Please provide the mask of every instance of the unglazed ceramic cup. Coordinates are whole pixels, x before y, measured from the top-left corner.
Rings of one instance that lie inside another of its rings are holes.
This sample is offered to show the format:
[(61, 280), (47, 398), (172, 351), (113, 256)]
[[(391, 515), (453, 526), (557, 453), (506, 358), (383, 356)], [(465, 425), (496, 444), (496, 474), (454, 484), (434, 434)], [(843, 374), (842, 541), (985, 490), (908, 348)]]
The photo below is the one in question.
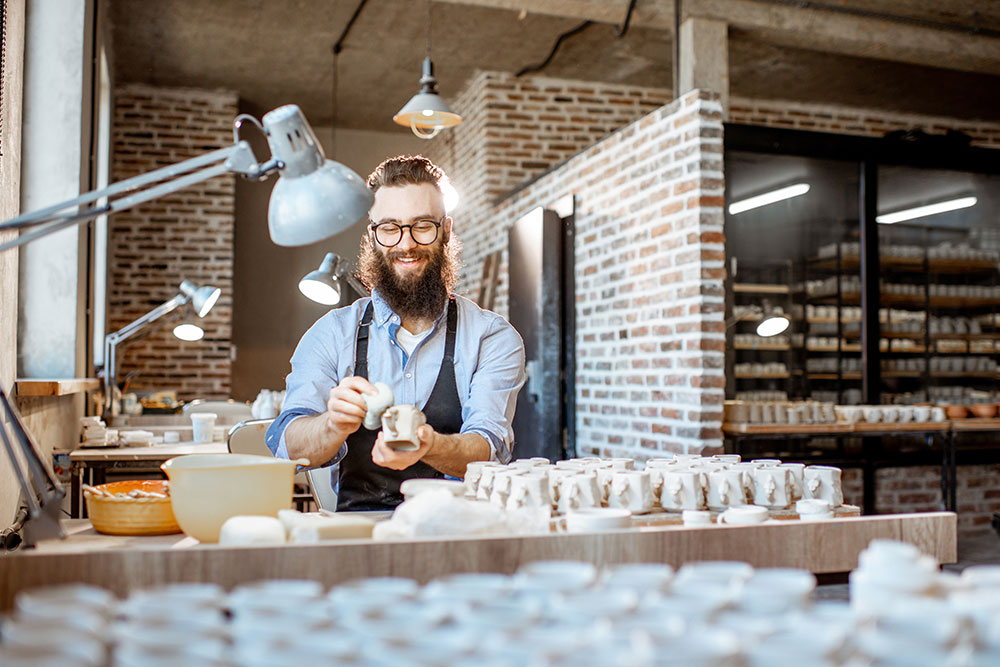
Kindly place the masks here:
[(779, 466), (759, 468), (754, 471), (754, 504), (774, 509), (783, 509), (789, 507), (792, 502), (792, 489), (791, 472), (786, 468)]
[(549, 491), (548, 476), (543, 473), (528, 472), (524, 474), (516, 476), (511, 479), (511, 489), (506, 506), (507, 510), (512, 510), (526, 507), (551, 510), (552, 502)]
[(674, 510), (697, 509), (706, 509), (705, 499), (701, 482), (701, 473), (690, 470), (663, 470), (663, 483), (660, 497), (661, 505), (664, 509)]
[(426, 423), (426, 416), (413, 405), (399, 404), (389, 408), (382, 413), (382, 427), (383, 441), (389, 448), (399, 451), (417, 451), (420, 447), (420, 441), (417, 432), (418, 428)]
[(790, 475), (791, 491), (791, 498), (793, 502), (803, 498), (804, 492), (804, 474), (805, 464), (801, 463), (782, 463), (778, 467), (787, 469)]
[(595, 472), (581, 472), (580, 473), (562, 478), (560, 482), (558, 506), (560, 512), (567, 513), (571, 510), (577, 510), (587, 508), (601, 507), (602, 494)]
[(737, 469), (714, 470), (708, 474), (708, 489), (706, 495), (706, 504), (710, 509), (722, 510), (735, 505), (744, 505), (747, 501), (743, 480), (743, 471)]
[(825, 500), (834, 508), (843, 505), (843, 494), (841, 480), (841, 469), (831, 466), (806, 466), (804, 473), (804, 497)]
[(640, 514), (648, 512), (653, 508), (653, 497), (651, 476), (649, 472), (641, 471), (622, 470), (615, 472), (611, 479), (610, 493), (608, 497), (608, 503), (609, 507), (626, 509), (635, 514)]

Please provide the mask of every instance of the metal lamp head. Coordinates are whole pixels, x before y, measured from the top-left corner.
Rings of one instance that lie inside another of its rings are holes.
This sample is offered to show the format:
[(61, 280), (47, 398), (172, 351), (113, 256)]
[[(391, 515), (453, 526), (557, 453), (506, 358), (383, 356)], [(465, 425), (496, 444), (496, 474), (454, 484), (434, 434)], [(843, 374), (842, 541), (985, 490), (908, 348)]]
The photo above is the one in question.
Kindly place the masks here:
[(413, 96), (393, 118), (394, 123), (409, 127), (416, 136), (425, 139), (433, 138), (443, 129), (457, 125), (462, 121), (461, 116), (453, 112), (436, 90), (437, 82), (433, 74), (433, 64), (430, 58), (425, 58), (422, 67), (422, 76), (419, 83), (421, 87), (418, 93)]
[(313, 301), (325, 305), (335, 305), (340, 302), (342, 294), (340, 282), (337, 275), (339, 261), (337, 256), (333, 253), (327, 253), (318, 269), (309, 273), (301, 279), (298, 285), (300, 292)]
[(787, 330), (790, 325), (790, 320), (781, 310), (773, 307), (765, 300), (755, 330), (757, 335), (763, 337), (771, 337), (782, 333)]
[(190, 298), (194, 309), (198, 316), (203, 318), (210, 311), (217, 301), (221, 294), (221, 289), (213, 286), (207, 286), (198, 287), (190, 281), (185, 280), (180, 284), (180, 289), (182, 293)]
[(275, 244), (283, 246), (300, 246), (317, 242), (345, 230), (366, 214), (373, 202), (373, 196), (360, 176), (346, 166), (325, 158), (320, 145), (304, 116), (296, 105), (285, 105), (270, 112), (261, 119), (273, 157), (280, 162), (280, 177), (272, 191), (268, 212), (269, 233)]

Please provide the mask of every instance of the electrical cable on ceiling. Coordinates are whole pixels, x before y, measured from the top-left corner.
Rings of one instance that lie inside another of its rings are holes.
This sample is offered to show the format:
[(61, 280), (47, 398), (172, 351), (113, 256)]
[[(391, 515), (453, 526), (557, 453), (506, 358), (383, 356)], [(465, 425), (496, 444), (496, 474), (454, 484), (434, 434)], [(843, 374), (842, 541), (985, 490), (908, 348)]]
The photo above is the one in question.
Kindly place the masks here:
[(332, 48), (333, 57), (332, 86), (332, 110), (331, 119), (332, 137), (331, 154), (336, 156), (336, 134), (338, 102), (338, 85), (339, 81), (338, 60), (338, 56), (343, 49), (343, 45), (350, 31), (366, 4), (368, 0), (360, 0), (346, 25)]
[(616, 38), (623, 38), (628, 31), (631, 19), (637, 0), (630, 0), (626, 15), (622, 26), (615, 34)]
[(560, 35), (559, 36), (549, 54), (543, 62), (538, 64), (524, 67), (515, 74), (515, 77), (520, 77), (527, 73), (540, 71), (550, 64), (563, 41), (586, 30), (589, 26), (593, 25), (593, 21), (587, 20), (576, 27)]

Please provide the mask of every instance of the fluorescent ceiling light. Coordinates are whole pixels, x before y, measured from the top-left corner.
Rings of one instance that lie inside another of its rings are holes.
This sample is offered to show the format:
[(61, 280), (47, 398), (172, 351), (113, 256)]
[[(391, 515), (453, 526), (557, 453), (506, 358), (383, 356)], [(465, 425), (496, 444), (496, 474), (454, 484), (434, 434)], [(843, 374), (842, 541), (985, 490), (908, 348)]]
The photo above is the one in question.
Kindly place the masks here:
[(753, 209), (805, 194), (810, 190), (810, 185), (806, 183), (800, 183), (780, 188), (776, 190), (735, 202), (731, 203), (728, 210), (731, 215), (738, 214)]
[(879, 223), (890, 224), (970, 207), (974, 206), (977, 202), (977, 197), (969, 196), (903, 210), (892, 213), (878, 215), (875, 220)]

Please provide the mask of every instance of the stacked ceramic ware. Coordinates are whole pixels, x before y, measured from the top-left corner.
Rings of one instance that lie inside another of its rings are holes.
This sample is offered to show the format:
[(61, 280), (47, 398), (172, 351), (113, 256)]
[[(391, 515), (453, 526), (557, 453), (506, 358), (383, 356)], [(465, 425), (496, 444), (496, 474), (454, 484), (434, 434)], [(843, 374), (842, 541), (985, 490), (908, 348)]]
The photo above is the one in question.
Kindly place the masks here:
[(875, 542), (863, 556), (861, 566), (852, 576), (852, 603), (812, 600), (816, 579), (806, 571), (791, 569), (755, 569), (746, 563), (719, 561), (690, 562), (675, 572), (665, 564), (622, 564), (600, 569), (583, 562), (545, 561), (526, 564), (514, 574), (456, 573), (423, 584), (404, 578), (364, 578), (329, 588), (316, 581), (276, 580), (248, 583), (226, 592), (211, 584), (182, 584), (134, 592), (124, 601), (101, 589), (82, 586), (24, 591), (17, 596), (14, 613), (2, 625), (0, 665), (160, 666), (197, 664), (212, 667), (323, 664), (384, 666), (395, 665), (469, 666), (686, 665), (717, 667), (880, 665), (958, 665), (972, 667), (1000, 664), (1000, 570), (974, 567), (960, 577), (941, 574), (933, 563), (904, 543)]

